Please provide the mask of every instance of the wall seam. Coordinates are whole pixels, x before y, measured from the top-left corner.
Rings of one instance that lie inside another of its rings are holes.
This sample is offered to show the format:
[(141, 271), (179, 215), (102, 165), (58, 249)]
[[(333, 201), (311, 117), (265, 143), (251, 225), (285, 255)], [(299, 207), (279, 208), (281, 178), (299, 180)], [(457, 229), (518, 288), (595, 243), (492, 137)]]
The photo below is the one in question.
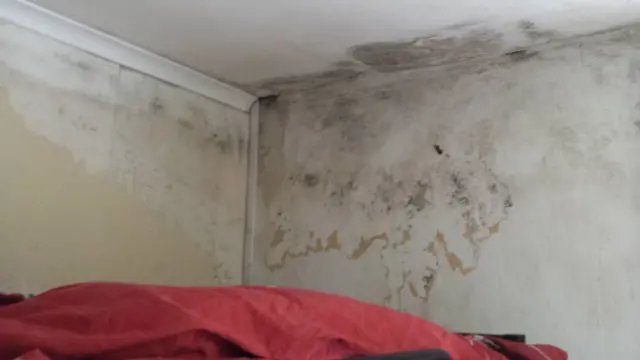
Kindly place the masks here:
[(249, 117), (249, 132), (247, 169), (245, 199), (245, 225), (243, 242), (242, 285), (251, 285), (251, 273), (254, 256), (255, 234), (256, 213), (258, 180), (259, 131), (259, 115), (260, 101), (258, 98), (250, 108)]

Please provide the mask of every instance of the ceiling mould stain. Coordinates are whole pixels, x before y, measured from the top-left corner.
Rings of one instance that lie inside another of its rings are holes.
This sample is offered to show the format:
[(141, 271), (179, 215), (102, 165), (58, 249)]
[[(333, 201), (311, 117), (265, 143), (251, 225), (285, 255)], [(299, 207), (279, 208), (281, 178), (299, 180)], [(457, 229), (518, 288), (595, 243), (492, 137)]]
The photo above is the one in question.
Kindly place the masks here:
[(441, 33), (432, 36), (420, 37), (409, 40), (389, 42), (375, 42), (357, 45), (347, 50), (348, 60), (336, 62), (330, 69), (322, 72), (275, 78), (242, 87), (260, 96), (264, 96), (294, 91), (302, 91), (319, 88), (339, 82), (352, 82), (371, 72), (388, 73), (447, 65), (458, 65), (486, 60), (498, 59), (503, 56), (514, 62), (526, 61), (537, 56), (539, 52), (530, 47), (562, 39), (562, 35), (555, 31), (539, 28), (533, 21), (523, 20), (514, 24), (514, 30), (520, 33), (524, 40), (516, 44), (506, 41), (502, 32), (481, 27), (479, 23), (464, 23), (444, 29)]
[(462, 62), (493, 54), (498, 54), (502, 48), (502, 36), (499, 32), (487, 31), (475, 31), (462, 36), (441, 37), (437, 36), (425, 37), (403, 42), (379, 42), (360, 45), (353, 47), (350, 51), (353, 58), (366, 65), (380, 72), (392, 72)]

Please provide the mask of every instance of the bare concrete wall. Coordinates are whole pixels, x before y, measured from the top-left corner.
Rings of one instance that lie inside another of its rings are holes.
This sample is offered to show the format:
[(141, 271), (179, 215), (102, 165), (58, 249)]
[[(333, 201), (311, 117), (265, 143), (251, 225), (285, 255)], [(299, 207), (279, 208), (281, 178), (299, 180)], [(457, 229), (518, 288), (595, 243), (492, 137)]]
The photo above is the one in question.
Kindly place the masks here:
[(166, 84), (7, 23), (0, 25), (0, 291), (37, 292), (58, 285), (82, 281), (127, 281), (182, 285), (208, 285), (241, 283), (242, 247), (247, 160), (248, 116), (210, 100)]
[(258, 228), (251, 282), (262, 284), (296, 286), (344, 294), (429, 318), (455, 331), (525, 333), (531, 342), (546, 342), (565, 347), (574, 359), (640, 358), (640, 347), (633, 335), (640, 331), (640, 286), (635, 280), (640, 274), (638, 231), (640, 214), (640, 39), (634, 27), (541, 48), (512, 53), (487, 61), (369, 77), (352, 83), (265, 100), (261, 109)]

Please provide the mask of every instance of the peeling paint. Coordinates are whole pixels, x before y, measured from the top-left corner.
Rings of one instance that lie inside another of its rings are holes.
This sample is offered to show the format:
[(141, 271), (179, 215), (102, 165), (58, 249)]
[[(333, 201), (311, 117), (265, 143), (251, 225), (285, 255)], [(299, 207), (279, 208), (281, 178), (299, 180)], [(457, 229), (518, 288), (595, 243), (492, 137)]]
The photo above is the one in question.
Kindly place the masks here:
[[(307, 257), (312, 254), (316, 254), (328, 252), (332, 250), (340, 251), (343, 248), (339, 241), (338, 235), (335, 230), (333, 233), (329, 235), (325, 241), (326, 245), (325, 246), (320, 238), (315, 238), (315, 245), (306, 245), (304, 251), (295, 254), (292, 249), (288, 248), (285, 251), (282, 255), (280, 260), (276, 263), (265, 262), (266, 267), (272, 272), (279, 270), (285, 267), (288, 260), (289, 260)], [(313, 238), (313, 233), (309, 235)]]
[(415, 298), (421, 299), (424, 303), (428, 303), (429, 299), (429, 295), (435, 284), (435, 280), (437, 275), (437, 271), (429, 268), (430, 273), (422, 277), (422, 283), (423, 281), (422, 287), (424, 292), (424, 296), (419, 294), (415, 284), (413, 282), (409, 282), (409, 290), (412, 296)]
[[(465, 266), (460, 259), (456, 254), (448, 250), (448, 246), (445, 240), (445, 236), (439, 231), (437, 231), (435, 241), (436, 245), (440, 245), (442, 248), (448, 264), (452, 271), (459, 271), (464, 277), (470, 273), (475, 270), (476, 266)], [(437, 252), (434, 248), (434, 252), (438, 253)]]
[(363, 256), (367, 251), (373, 244), (375, 242), (379, 240), (384, 242), (386, 247), (389, 243), (389, 239), (386, 232), (378, 235), (367, 238), (361, 237), (357, 247), (356, 247), (348, 257), (351, 260), (356, 260)]

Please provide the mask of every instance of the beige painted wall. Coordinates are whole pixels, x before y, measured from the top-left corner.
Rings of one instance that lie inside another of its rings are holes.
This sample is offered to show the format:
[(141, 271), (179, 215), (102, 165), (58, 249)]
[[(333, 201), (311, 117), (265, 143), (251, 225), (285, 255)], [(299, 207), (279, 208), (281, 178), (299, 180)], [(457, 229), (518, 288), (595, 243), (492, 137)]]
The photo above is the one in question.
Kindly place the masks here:
[(0, 23), (0, 291), (38, 292), (59, 285), (83, 281), (126, 281), (181, 285), (237, 284), (241, 282), (247, 156), (248, 116), (210, 100), (121, 67), (8, 23)]
[(482, 62), (368, 77), (353, 82), (263, 101), (261, 109), (258, 234), (251, 274), (253, 283), (304, 287), (339, 293), (426, 317), (455, 331), (526, 334), (530, 342), (551, 343), (568, 349), (571, 359), (640, 358), (640, 347), (635, 336), (640, 330), (640, 261), (640, 221), (640, 29), (636, 26), (565, 43), (554, 43)]

